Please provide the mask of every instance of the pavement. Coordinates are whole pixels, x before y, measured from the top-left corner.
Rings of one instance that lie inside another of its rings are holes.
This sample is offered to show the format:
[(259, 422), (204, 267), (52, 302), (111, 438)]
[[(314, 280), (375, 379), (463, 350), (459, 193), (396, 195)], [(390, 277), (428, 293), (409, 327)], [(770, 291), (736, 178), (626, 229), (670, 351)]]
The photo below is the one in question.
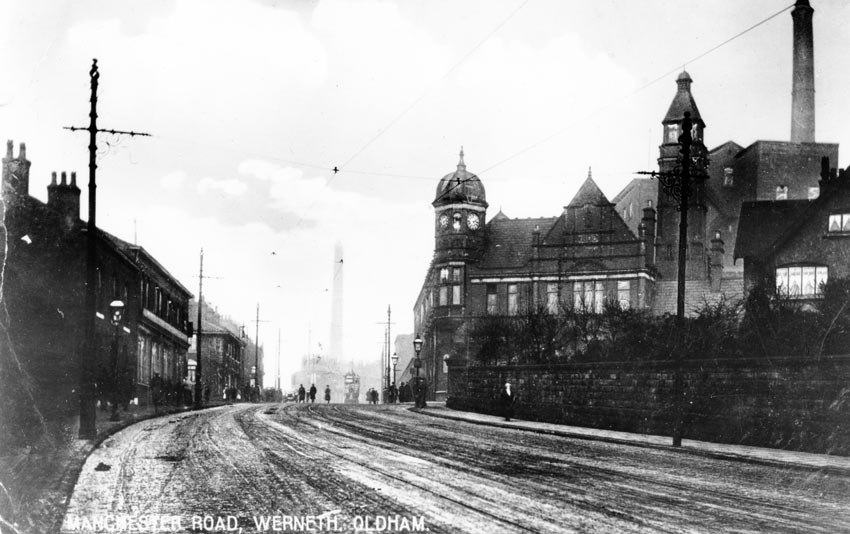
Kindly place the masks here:
[[(31, 447), (0, 451), (0, 527), (0, 534), (39, 534), (49, 532), (57, 532), (80, 473), (89, 454), (111, 435), (128, 426), (147, 419), (190, 410), (189, 406), (164, 406), (155, 412), (152, 406), (140, 406), (130, 405), (128, 411), (119, 410), (119, 421), (110, 421), (110, 411), (97, 410), (95, 424), (98, 436), (91, 440), (76, 439), (79, 420), (68, 421), (66, 436), (57, 438), (52, 444), (42, 444), (40, 448)], [(216, 402), (212, 407), (222, 404)]]
[(426, 408), (421, 410), (411, 409), (426, 415), (476, 424), (492, 426), (577, 439), (584, 439), (642, 447), (669, 450), (679, 450), (683, 453), (722, 459), (784, 468), (799, 469), (831, 473), (850, 477), (850, 457), (811, 453), (742, 445), (714, 443), (702, 441), (683, 439), (681, 447), (673, 448), (671, 436), (640, 434), (541, 422), (512, 419), (506, 422), (503, 417), (448, 409), (443, 402), (428, 402)]

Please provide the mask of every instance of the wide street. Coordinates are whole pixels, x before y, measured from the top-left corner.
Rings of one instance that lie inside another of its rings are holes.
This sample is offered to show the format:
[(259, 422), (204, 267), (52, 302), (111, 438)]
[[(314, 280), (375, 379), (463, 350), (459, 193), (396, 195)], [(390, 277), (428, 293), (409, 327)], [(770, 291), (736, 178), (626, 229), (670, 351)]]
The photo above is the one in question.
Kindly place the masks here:
[(517, 532), (834, 532), (850, 530), (850, 477), (707, 458), (673, 451), (559, 437), (429, 417), (401, 407), (289, 404), (242, 404), (167, 416), (138, 423), (109, 438), (88, 458), (67, 511), (62, 532), (104, 532), (126, 530), (131, 520), (143, 531), (175, 532), (232, 531), (350, 531)]

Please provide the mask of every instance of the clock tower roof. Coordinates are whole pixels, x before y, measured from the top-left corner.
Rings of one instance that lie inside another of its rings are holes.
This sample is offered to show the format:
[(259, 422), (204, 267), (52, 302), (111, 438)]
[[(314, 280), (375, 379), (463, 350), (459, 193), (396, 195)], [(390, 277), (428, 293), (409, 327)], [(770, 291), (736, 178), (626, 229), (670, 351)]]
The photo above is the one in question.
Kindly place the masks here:
[(444, 176), (440, 181), (437, 187), (435, 199), (433, 203), (435, 207), (458, 202), (479, 204), (487, 207), (485, 191), (484, 187), (480, 179), (474, 174), (467, 171), (464, 159), (464, 154), (462, 146), (461, 148), (457, 170)]

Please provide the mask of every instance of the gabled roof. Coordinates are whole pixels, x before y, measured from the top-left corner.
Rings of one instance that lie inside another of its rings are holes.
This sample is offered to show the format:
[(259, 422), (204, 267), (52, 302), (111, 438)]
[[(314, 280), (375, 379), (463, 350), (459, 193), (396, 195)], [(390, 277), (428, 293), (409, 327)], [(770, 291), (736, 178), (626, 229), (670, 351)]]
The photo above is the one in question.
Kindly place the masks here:
[(774, 251), (780, 239), (796, 224), (814, 201), (808, 200), (785, 200), (783, 201), (751, 201), (742, 203), (734, 254), (734, 258), (761, 257)]
[(533, 257), (533, 232), (538, 229), (542, 234), (548, 231), (558, 218), (554, 217), (519, 219), (509, 219), (504, 216), (495, 218), (487, 224), (487, 244), (481, 262), (477, 265), (482, 269), (516, 269), (525, 267)]
[(568, 207), (579, 207), (587, 205), (606, 206), (611, 204), (589, 174), (584, 183), (568, 205)]
[(610, 201), (615, 204), (619, 203), (624, 198), (636, 189), (640, 192), (654, 196), (657, 194), (657, 181), (649, 178), (634, 178)]

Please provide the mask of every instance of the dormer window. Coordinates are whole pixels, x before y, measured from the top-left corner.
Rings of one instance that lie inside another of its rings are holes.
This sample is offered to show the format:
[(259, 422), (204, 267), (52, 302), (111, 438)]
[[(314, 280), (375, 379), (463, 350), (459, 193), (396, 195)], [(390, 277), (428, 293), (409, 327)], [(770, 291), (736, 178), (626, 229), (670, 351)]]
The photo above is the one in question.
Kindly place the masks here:
[(812, 186), (808, 188), (808, 199), (811, 200), (817, 199), (819, 196), (819, 187), (817, 186)]
[(784, 185), (780, 185), (776, 187), (775, 200), (787, 200), (788, 194), (788, 186)]
[(831, 214), (829, 217), (828, 228), (829, 233), (850, 233), (850, 212), (846, 213)]
[(693, 141), (697, 141), (700, 140), (699, 128), (699, 124), (695, 121), (692, 125), (691, 133), (692, 139)]
[(729, 167), (724, 168), (723, 186), (730, 187), (734, 185), (734, 169)]
[(678, 143), (679, 130), (678, 125), (674, 124), (670, 124), (666, 126), (666, 143)]

